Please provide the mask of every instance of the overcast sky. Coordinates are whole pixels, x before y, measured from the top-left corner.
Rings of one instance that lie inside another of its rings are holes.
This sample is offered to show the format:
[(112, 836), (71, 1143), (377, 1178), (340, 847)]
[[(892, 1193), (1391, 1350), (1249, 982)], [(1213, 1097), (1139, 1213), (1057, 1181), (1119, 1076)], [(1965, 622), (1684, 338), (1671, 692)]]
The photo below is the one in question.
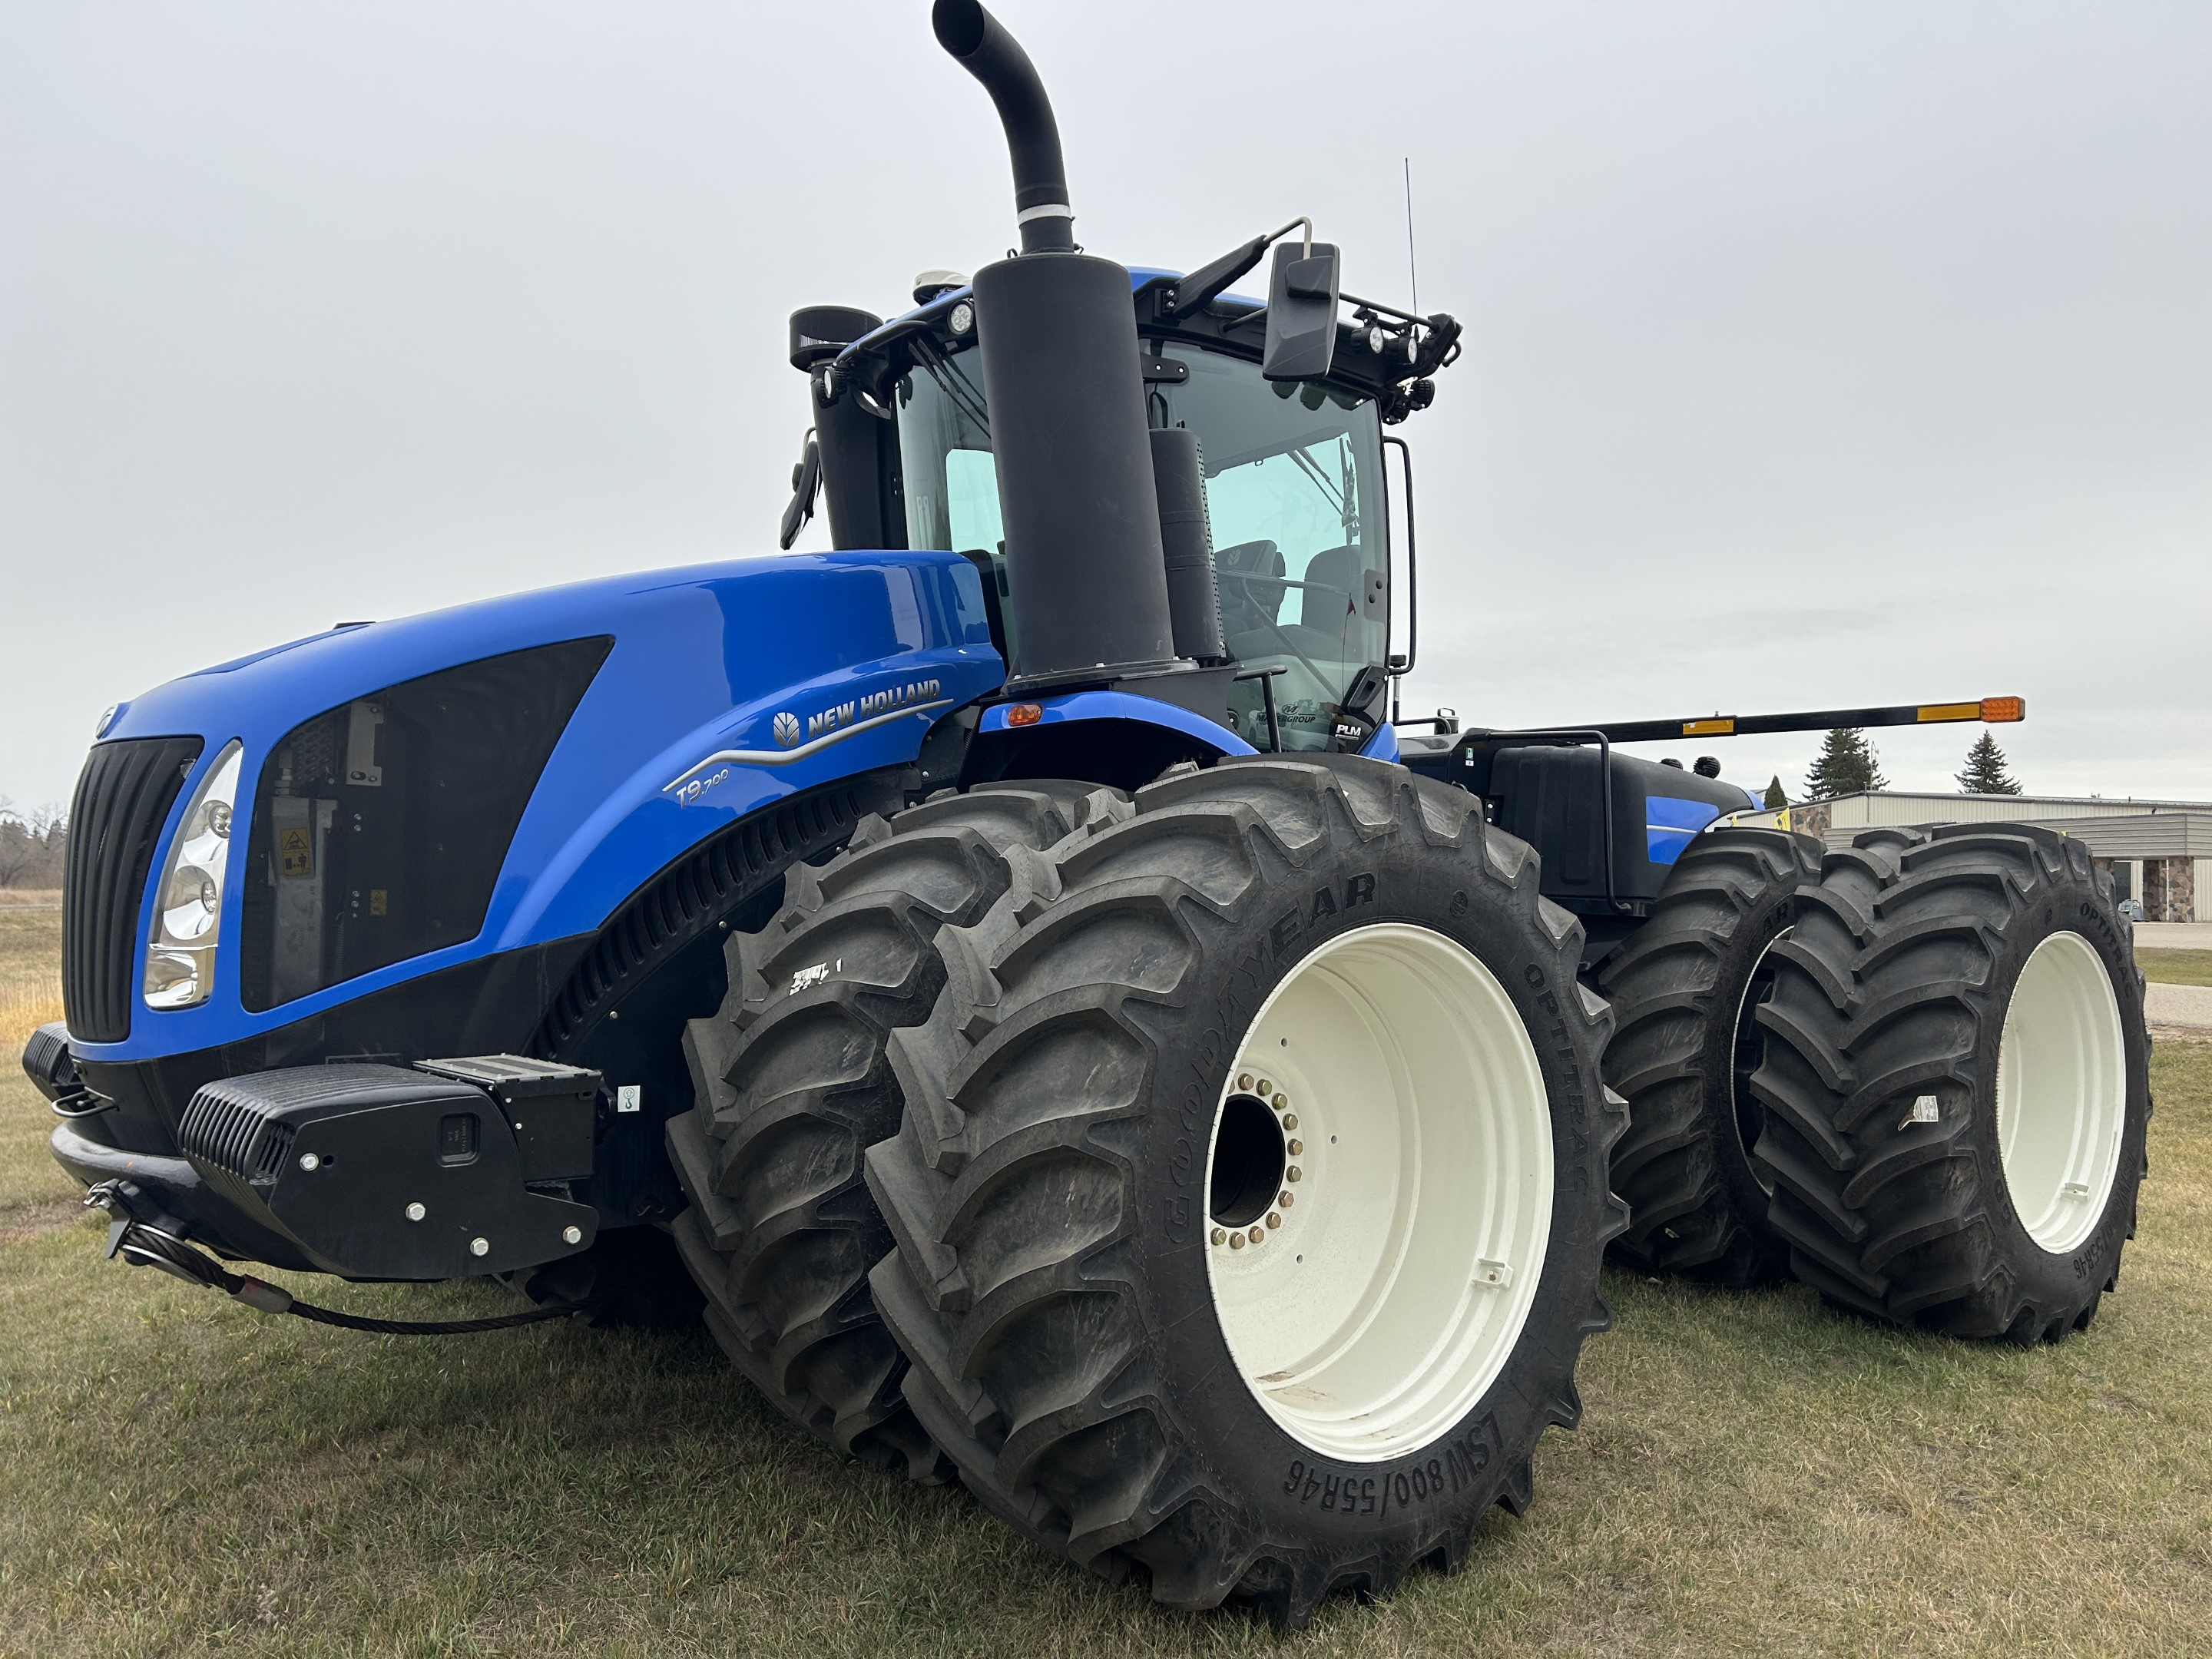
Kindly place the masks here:
[[(1421, 303), (1465, 320), (1468, 350), (1413, 422), (1423, 552), (1422, 669), (1407, 696), (1494, 725), (2025, 694), (2030, 722), (1999, 732), (2018, 775), (2036, 792), (2212, 799), (2212, 6), (1996, 3), (1082, 6), (1003, 0), (1058, 103), (1081, 240), (1116, 260), (1185, 268), (1298, 213), (1342, 246), (1350, 289), (1408, 299), (1401, 157), (1413, 158)], [(987, 99), (933, 45), (924, 0), (799, 5), (0, 1), (0, 789), (21, 805), (66, 799), (100, 709), (182, 672), (348, 618), (396, 616), (530, 586), (770, 550), (806, 407), (782, 352), (788, 311), (826, 301), (893, 312), (921, 268), (975, 269), (1012, 240), (1007, 163)], [(1975, 727), (1876, 735), (1894, 784), (1948, 789)], [(1814, 738), (1713, 743), (1729, 777), (1799, 786)]]

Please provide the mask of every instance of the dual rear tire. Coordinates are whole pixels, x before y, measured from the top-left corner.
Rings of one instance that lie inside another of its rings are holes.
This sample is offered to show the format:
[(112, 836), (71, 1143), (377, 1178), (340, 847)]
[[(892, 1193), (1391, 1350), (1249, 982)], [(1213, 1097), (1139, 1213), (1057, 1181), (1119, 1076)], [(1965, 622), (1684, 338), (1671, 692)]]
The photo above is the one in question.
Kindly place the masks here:
[(1839, 1305), (1967, 1335), (2054, 1336), (2085, 1323), (2116, 1275), (2143, 1166), (2145, 1040), (2127, 929), (2080, 846), (2038, 830), (1881, 831), (1814, 870), (1807, 842), (1767, 831), (1721, 831), (1687, 852), (1652, 923), (1605, 974), (1623, 1019), (1578, 982), (1581, 927), (1540, 896), (1529, 849), (1486, 824), (1475, 799), (1376, 762), (1257, 757), (1171, 777), (1128, 797), (1073, 785), (1004, 785), (867, 822), (835, 860), (793, 872), (784, 910), (763, 933), (732, 943), (731, 1001), (688, 1037), (700, 1104), (669, 1128), (690, 1206), (674, 1231), (723, 1346), (773, 1402), (842, 1451), (933, 1481), (955, 1476), (1042, 1547), (1183, 1607), (1243, 1600), (1294, 1626), (1338, 1588), (1385, 1591), (1418, 1562), (1456, 1568), (1492, 1505), (1526, 1506), (1535, 1440), (1580, 1415), (1572, 1376), (1583, 1338), (1609, 1323), (1597, 1268), (1613, 1237), (1638, 1263), (1743, 1285), (1794, 1271)]
[(1649, 918), (1602, 969), (1599, 985), (1613, 1006), (1617, 1024), (1604, 1061), (1608, 1082), (1628, 1101), (1630, 1127), (1613, 1157), (1612, 1181), (1632, 1217), (1615, 1250), (1637, 1267), (1736, 1287), (1776, 1283), (1789, 1276), (1788, 1247), (1769, 1225), (1770, 1182), (1751, 1156), (1762, 1129), (1763, 1110), (1750, 1085), (1765, 1040), (1755, 1012), (1773, 990), (1773, 946), (1795, 924), (1799, 889), (1819, 878), (1820, 842), (1781, 830), (1733, 827), (1698, 836), (1680, 855)]
[(1769, 1219), (1790, 1247), (1792, 1271), (1832, 1302), (1873, 1316), (1966, 1336), (2051, 1340), (2086, 1326), (2116, 1280), (2146, 1165), (2148, 1044), (2130, 928), (2081, 842), (2027, 825), (1873, 831), (1827, 859), (1790, 937), (1776, 946), (1775, 993), (1758, 1015), (1769, 1034), (1753, 1088), (1766, 1109), (1756, 1156), (1776, 1188)]
[(1872, 830), (1823, 858), (1808, 839), (1765, 830), (1726, 830), (1699, 837), (1682, 855), (1649, 921), (1603, 970), (1619, 1024), (1607, 1056), (1607, 1077), (1629, 1101), (1631, 1127), (1613, 1159), (1613, 1181), (1633, 1214), (1618, 1249), (1638, 1267), (1738, 1286), (1796, 1276), (1838, 1307), (1962, 1336), (2053, 1339), (2086, 1325), (2116, 1279), (2146, 1160), (2148, 1041), (2130, 927), (2081, 842), (2026, 825)]
[(980, 920), (1007, 888), (1015, 856), (1060, 840), (1097, 811), (1127, 811), (1116, 799), (1079, 783), (994, 785), (860, 823), (848, 844), (821, 866), (795, 865), (787, 877), (784, 905), (761, 933), (734, 934), (727, 948), (730, 993), (716, 1016), (691, 1023), (684, 1039), (697, 1104), (669, 1121), (668, 1147), (689, 1203), (672, 1229), (685, 1265), (706, 1297), (705, 1322), (739, 1370), (786, 1415), (847, 1455), (934, 1482), (951, 1473), (900, 1395), (905, 1363), (873, 1310), (866, 1277), (890, 1243), (862, 1181), (865, 1148), (896, 1131), (903, 1103), (885, 1054), (890, 1032), (926, 1018), (943, 986), (939, 930)]
[(1387, 1590), (1417, 1561), (1456, 1567), (1491, 1506), (1525, 1507), (1536, 1437), (1580, 1414), (1571, 1376), (1583, 1339), (1609, 1322), (1596, 1279), (1601, 1246), (1621, 1220), (1603, 1172), (1620, 1120), (1599, 1078), (1605, 1009), (1576, 982), (1580, 927), (1539, 896), (1528, 849), (1484, 824), (1475, 799), (1373, 762), (1298, 764), (1270, 759), (1228, 763), (1140, 791), (1133, 819), (1060, 844), (975, 928), (949, 936), (947, 988), (930, 1020), (892, 1042), (909, 1106), (897, 1137), (870, 1151), (869, 1182), (899, 1243), (872, 1275), (878, 1304), (913, 1363), (906, 1397), (972, 1491), (1035, 1542), (1110, 1577), (1142, 1569), (1158, 1601), (1199, 1608), (1236, 1596), (1296, 1625), (1336, 1588)]
[[(1601, 1080), (1605, 1006), (1577, 983), (1580, 926), (1540, 896), (1529, 850), (1485, 824), (1474, 799), (1376, 762), (1260, 758), (1171, 778), (1126, 799), (1104, 793), (1037, 813), (982, 860), (962, 840), (981, 795), (940, 800), (865, 830), (852, 851), (796, 884), (785, 916), (735, 952), (732, 1008), (692, 1033), (702, 1108), (670, 1133), (693, 1205), (677, 1229), (725, 1346), (787, 1413), (848, 1451), (935, 1479), (949, 1467), (994, 1511), (1039, 1544), (1109, 1577), (1139, 1571), (1160, 1601), (1197, 1608), (1240, 1598), (1295, 1625), (1334, 1588), (1387, 1589), (1417, 1561), (1456, 1567), (1492, 1506), (1525, 1507), (1536, 1437), (1579, 1417), (1572, 1373), (1583, 1338), (1607, 1324), (1598, 1262), (1624, 1216), (1604, 1177), (1623, 1115)], [(971, 872), (917, 908), (907, 872)]]

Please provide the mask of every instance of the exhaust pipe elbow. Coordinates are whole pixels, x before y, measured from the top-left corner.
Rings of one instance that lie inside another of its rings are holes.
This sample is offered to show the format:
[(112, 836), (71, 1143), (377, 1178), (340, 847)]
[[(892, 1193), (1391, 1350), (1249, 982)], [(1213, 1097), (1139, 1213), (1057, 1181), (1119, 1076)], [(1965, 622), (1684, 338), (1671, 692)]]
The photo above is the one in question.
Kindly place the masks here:
[(1056, 119), (1038, 75), (1021, 46), (977, 0), (934, 0), (932, 27), (940, 45), (983, 85), (997, 109), (1006, 137), (1014, 178), (1017, 216), (1024, 253), (1073, 252), (1073, 218)]

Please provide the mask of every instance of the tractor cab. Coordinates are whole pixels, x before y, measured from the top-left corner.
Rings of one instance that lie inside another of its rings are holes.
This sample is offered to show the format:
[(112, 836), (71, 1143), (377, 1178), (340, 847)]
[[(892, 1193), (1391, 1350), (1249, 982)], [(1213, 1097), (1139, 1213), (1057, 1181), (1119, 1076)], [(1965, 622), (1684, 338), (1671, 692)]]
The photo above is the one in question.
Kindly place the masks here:
[[(1386, 678), (1409, 666), (1412, 629), (1410, 468), (1386, 482), (1385, 429), (1432, 398), (1431, 372), (1457, 356), (1458, 324), (1446, 315), (1421, 319), (1358, 301), (1321, 352), (1309, 347), (1294, 378), (1269, 358), (1282, 349), (1260, 301), (1204, 293), (1187, 305), (1191, 283), (1220, 279), (1139, 270), (1130, 279), (1146, 424), (1151, 433), (1187, 431), (1196, 438), (1203, 550), (1218, 625), (1192, 659), (1200, 668), (1227, 669), (1225, 726), (1255, 749), (1312, 751), (1361, 747), (1380, 723)], [(996, 646), (1011, 664), (1021, 650), (973, 289), (949, 272), (917, 282), (918, 308), (886, 324), (842, 307), (809, 307), (793, 317), (793, 362), (811, 374), (817, 423), (786, 527), (794, 534), (826, 489), (835, 544), (939, 549), (962, 553), (982, 574)], [(1287, 264), (1325, 263), (1334, 281), (1334, 249), (1283, 244)], [(1393, 599), (1394, 516), (1398, 565), (1407, 586)], [(1264, 238), (1238, 252), (1255, 263)]]

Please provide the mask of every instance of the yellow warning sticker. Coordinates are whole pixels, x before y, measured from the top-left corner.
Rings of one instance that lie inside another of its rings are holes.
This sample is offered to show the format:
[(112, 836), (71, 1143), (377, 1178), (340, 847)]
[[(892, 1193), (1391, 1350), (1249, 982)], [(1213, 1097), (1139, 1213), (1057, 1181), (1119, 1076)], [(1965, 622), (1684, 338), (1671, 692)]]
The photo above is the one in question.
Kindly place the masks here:
[(388, 910), (388, 890), (381, 888), (372, 888), (369, 893), (369, 915), (376, 917), (385, 916)]
[(304, 826), (279, 828), (277, 833), (280, 876), (289, 878), (311, 878), (313, 874), (313, 857), (311, 830)]

